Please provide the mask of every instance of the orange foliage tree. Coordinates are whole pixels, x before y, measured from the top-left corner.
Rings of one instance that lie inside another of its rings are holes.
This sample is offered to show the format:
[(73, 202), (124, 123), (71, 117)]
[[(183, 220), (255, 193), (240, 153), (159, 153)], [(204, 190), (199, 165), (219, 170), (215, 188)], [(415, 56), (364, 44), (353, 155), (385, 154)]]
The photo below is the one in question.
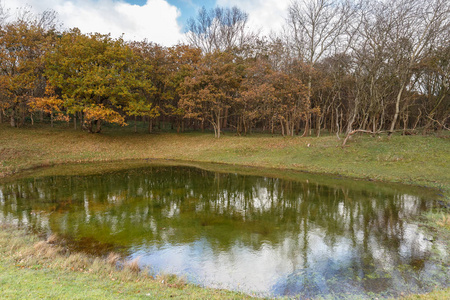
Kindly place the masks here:
[(14, 22), (8, 23), (0, 28), (0, 69), (0, 84), (3, 88), (3, 94), (1, 98), (1, 108), (5, 113), (9, 114), (11, 127), (18, 126), (18, 119), (23, 122), (27, 108), (26, 104), (35, 94), (38, 89), (40, 83), (43, 82), (43, 76), (44, 64), (43, 55), (50, 39), (53, 37), (52, 32), (48, 32), (35, 21), (31, 20), (21, 19)]
[(64, 101), (56, 96), (54, 89), (51, 85), (47, 85), (45, 91), (44, 97), (33, 97), (27, 104), (30, 110), (31, 114), (32, 124), (33, 122), (33, 112), (39, 111), (45, 113), (50, 114), (51, 120), (51, 127), (53, 127), (53, 123), (54, 119), (68, 122), (70, 120), (63, 110)]
[(202, 122), (208, 122), (213, 126), (216, 138), (219, 138), (221, 134), (221, 120), (225, 117), (224, 112), (235, 104), (238, 95), (240, 84), (242, 80), (242, 73), (236, 62), (234, 61), (235, 57), (227, 52), (215, 52), (211, 54), (207, 54), (195, 65), (191, 76), (186, 77), (180, 88), (181, 95), (180, 106), (186, 113), (185, 117), (198, 119)]

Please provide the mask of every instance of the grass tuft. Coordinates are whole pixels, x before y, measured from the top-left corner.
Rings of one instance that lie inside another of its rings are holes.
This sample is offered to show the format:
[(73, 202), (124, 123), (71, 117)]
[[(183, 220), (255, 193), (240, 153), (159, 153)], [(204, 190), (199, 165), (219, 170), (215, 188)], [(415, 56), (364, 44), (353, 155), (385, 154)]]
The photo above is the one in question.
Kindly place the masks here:
[(124, 265), (124, 268), (132, 272), (132, 273), (136, 273), (136, 274), (140, 272), (141, 270), (139, 263), (140, 257), (138, 257), (130, 261), (126, 261)]
[(48, 244), (55, 244), (58, 240), (58, 238), (59, 240), (58, 235), (54, 234), (52, 234), (46, 239), (48, 240), (46, 240)]
[(119, 254), (112, 252), (110, 252), (107, 257), (106, 260), (106, 261), (110, 266), (115, 267), (116, 267), (121, 257)]
[(167, 286), (174, 288), (181, 289), (183, 289), (187, 284), (185, 277), (182, 277), (171, 274), (162, 273), (162, 274), (157, 275), (156, 280)]
[(437, 224), (442, 227), (447, 228), (445, 229), (450, 230), (450, 215), (448, 214), (444, 215), (442, 215), (441, 218), (436, 221)]

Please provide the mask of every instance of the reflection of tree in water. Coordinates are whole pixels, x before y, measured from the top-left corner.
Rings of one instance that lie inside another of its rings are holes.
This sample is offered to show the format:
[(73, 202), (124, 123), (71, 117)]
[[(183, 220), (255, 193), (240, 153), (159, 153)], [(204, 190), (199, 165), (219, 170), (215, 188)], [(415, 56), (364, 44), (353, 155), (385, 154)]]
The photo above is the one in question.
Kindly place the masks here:
[[(217, 173), (186, 167), (152, 167), (119, 173), (79, 177), (51, 177), (22, 180), (18, 182), (0, 185), (0, 200), (1, 218), (79, 237), (92, 237), (106, 243), (114, 243), (125, 246), (138, 245), (190, 244), (202, 238), (207, 240), (213, 251), (228, 251), (238, 243), (257, 251), (265, 243), (277, 248), (282, 259), (290, 261), (292, 265), (292, 275), (276, 287), (281, 294), (304, 292), (298, 289), (298, 281), (290, 279), (300, 276), (305, 280), (309, 279), (315, 282), (312, 292), (328, 290), (328, 285), (319, 282), (329, 282), (339, 274), (354, 279), (376, 273), (380, 276), (397, 265), (414, 263), (418, 269), (424, 268), (425, 264), (417, 263), (427, 258), (428, 249), (419, 234), (413, 232), (406, 220), (418, 214), (432, 205), (430, 201), (407, 195), (388, 193), (378, 190), (350, 189), (343, 186), (334, 187), (305, 182), (297, 182), (274, 178)], [(382, 289), (391, 282), (372, 277), (382, 283)], [(312, 272), (310, 268), (323, 269), (319, 279), (317, 271)], [(297, 283), (296, 288), (290, 286), (290, 280)], [(330, 256), (325, 259), (318, 254)]]

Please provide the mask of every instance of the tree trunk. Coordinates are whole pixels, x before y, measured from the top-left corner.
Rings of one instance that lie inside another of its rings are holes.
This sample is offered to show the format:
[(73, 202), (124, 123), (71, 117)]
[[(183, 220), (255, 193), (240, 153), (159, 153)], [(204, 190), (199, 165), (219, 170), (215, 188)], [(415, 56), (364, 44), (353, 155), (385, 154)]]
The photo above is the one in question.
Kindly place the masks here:
[(12, 127), (16, 127), (15, 111), (15, 110), (14, 106), (11, 112), (10, 121), (11, 128)]
[(336, 109), (336, 135), (338, 140), (340, 140), (340, 135), (339, 137), (340, 132), (339, 117), (339, 112), (337, 107)]
[(101, 130), (101, 120), (96, 120), (92, 121), (88, 121), (88, 123), (87, 128), (90, 133), (99, 133)]
[(80, 122), (80, 129), (84, 128), (83, 127), (83, 121), (84, 123), (83, 116), (83, 112), (81, 111), (79, 112), (80, 118), (79, 116)]
[(288, 120), (284, 120), (283, 125), (285, 128), (285, 130), (286, 136), (290, 136), (291, 135), (290, 133), (290, 129)]
[(390, 129), (388, 133), (388, 136), (391, 136), (394, 131), (397, 121), (400, 109), (400, 103), (403, 91), (404, 91), (405, 85), (403, 83), (397, 95), (395, 110), (395, 112), (393, 120), (391, 124)]
[(243, 119), (242, 117), (242, 125), (244, 133), (244, 136), (247, 136), (248, 131), (248, 127), (246, 122), (244, 117)]
[(407, 112), (406, 115), (404, 112), (403, 117), (403, 135), (406, 135), (407, 133), (407, 128), (409, 116)]
[(420, 120), (421, 114), (422, 116), (422, 112), (419, 108), (419, 114), (416, 119), (416, 120), (412, 129), (412, 131), (415, 131), (418, 124)]
[(223, 120), (223, 124), (222, 128), (226, 128), (228, 124), (228, 110), (230, 109), (226, 108), (225, 111), (224, 119)]
[(291, 136), (294, 136), (295, 128), (295, 122), (293, 119), (290, 123), (290, 128), (291, 126), (290, 130)]
[[(304, 132), (301, 137), (304, 137), (309, 136), (309, 128), (310, 124), (309, 123), (310, 115), (309, 111), (311, 104), (311, 96), (312, 82), (312, 78), (311, 74), (309, 74), (308, 79), (308, 85), (307, 104), (307, 108), (306, 121), (305, 128)], [(310, 70), (309, 72), (311, 72)]]
[(355, 106), (349, 121), (347, 125), (346, 135), (347, 133), (347, 135), (351, 132), (352, 132), (353, 123), (355, 122), (356, 117), (358, 109), (359, 104), (359, 100), (358, 97), (355, 101)]
[(25, 123), (26, 118), (26, 114), (27, 108), (26, 110), (26, 105), (25, 103), (21, 103), (19, 106), (20, 110), (20, 120), (18, 128), (19, 127), (23, 127)]
[(148, 133), (152, 133), (153, 129), (153, 118), (152, 120), (149, 116), (148, 132)]
[(217, 138), (220, 138), (221, 130), (221, 111), (219, 110), (217, 114)]
[(101, 120), (97, 120), (97, 125), (95, 134), (96, 133), (100, 133), (101, 131)]
[(317, 119), (316, 127), (317, 137), (320, 137), (321, 125), (322, 121), (321, 120), (322, 116), (321, 118), (318, 114), (316, 121)]

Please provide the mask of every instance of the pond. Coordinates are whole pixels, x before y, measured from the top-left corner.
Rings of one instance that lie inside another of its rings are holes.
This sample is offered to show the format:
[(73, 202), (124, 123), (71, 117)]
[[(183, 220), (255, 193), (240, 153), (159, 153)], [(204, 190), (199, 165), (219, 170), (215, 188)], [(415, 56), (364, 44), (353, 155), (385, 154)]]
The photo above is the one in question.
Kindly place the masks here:
[(47, 234), (53, 233), (72, 238), (80, 248), (104, 254), (109, 251), (123, 251), (130, 259), (139, 257), (140, 266), (149, 266), (154, 273), (168, 273), (185, 276), (188, 281), (204, 286), (236, 290), (259, 296), (344, 297), (351, 295), (357, 298), (386, 297), (411, 292), (422, 292), (449, 285), (449, 269), (446, 243), (438, 239), (418, 225), (417, 219), (423, 212), (436, 206), (434, 192), (424, 189), (359, 181), (353, 181), (301, 173), (277, 171), (275, 175), (252, 175), (252, 170), (202, 168), (155, 162), (126, 169), (101, 169), (98, 165), (88, 166), (95, 171), (80, 175), (42, 174), (0, 183), (0, 221), (31, 227)]

